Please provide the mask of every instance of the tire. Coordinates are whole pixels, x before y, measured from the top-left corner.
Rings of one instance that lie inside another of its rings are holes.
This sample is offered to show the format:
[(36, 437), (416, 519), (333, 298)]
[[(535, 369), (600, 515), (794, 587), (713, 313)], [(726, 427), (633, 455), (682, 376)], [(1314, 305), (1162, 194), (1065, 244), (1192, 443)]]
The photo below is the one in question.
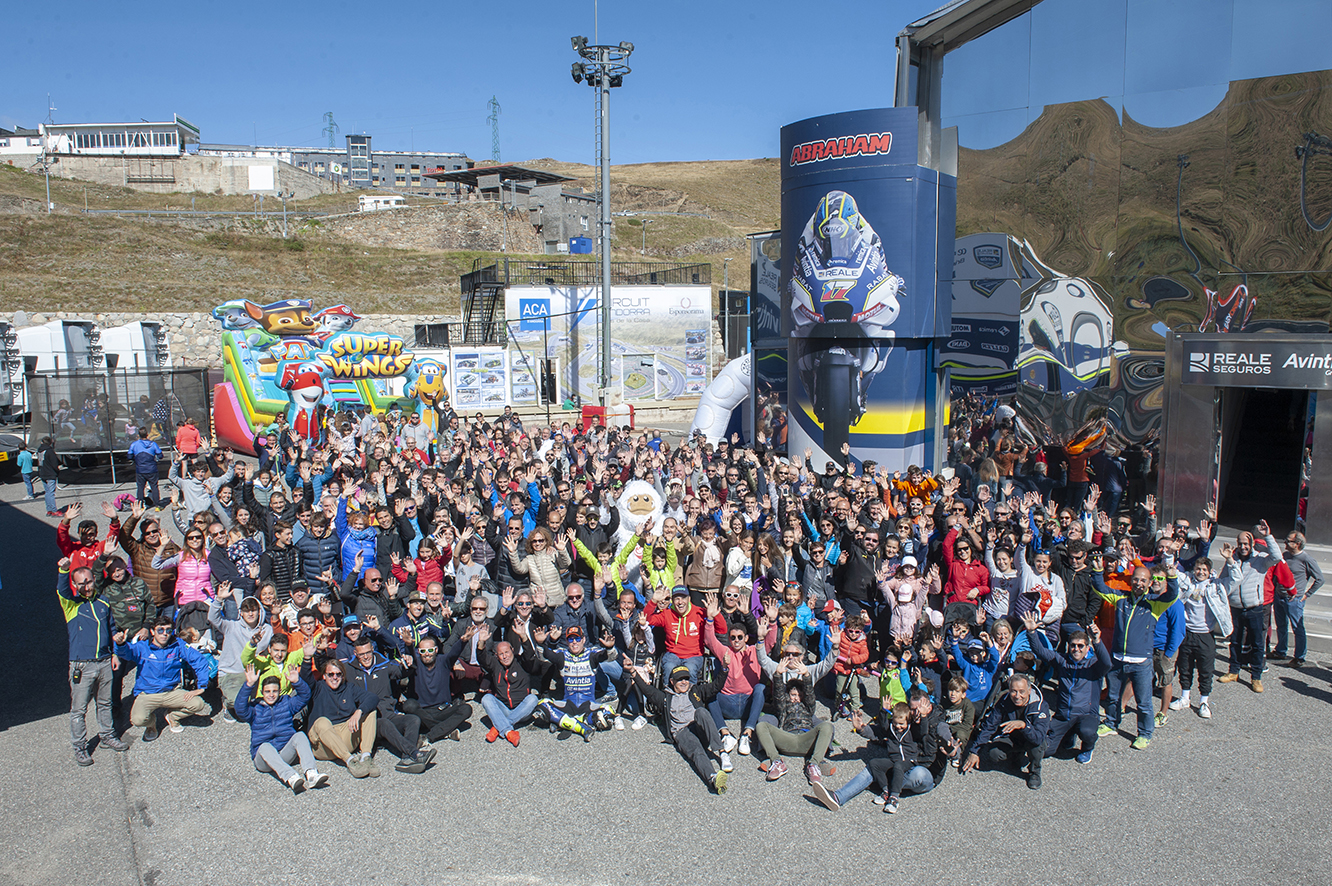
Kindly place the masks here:
[(829, 458), (846, 466), (841, 450), (843, 444), (849, 443), (849, 426), (853, 408), (855, 367), (850, 365), (830, 365), (825, 363), (819, 367), (818, 383), (821, 391), (820, 403), (825, 405), (823, 421), (823, 448)]

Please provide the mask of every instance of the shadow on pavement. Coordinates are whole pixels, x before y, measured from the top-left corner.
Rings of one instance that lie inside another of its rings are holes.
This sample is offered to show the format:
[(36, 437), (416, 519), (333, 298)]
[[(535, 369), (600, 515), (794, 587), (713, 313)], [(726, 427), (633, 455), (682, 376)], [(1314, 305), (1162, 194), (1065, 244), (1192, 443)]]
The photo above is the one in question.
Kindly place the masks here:
[[(25, 513), (11, 503), (0, 503), (0, 534), (6, 554), (0, 562), (0, 574), (10, 623), (4, 642), (0, 643), (0, 671), (11, 679), (4, 704), (0, 705), (0, 730), (65, 713), (69, 707), (69, 689), (67, 676), (68, 646), (64, 620), (55, 593), (56, 564), (60, 556), (53, 524)], [(99, 525), (105, 527), (105, 519), (99, 519)]]

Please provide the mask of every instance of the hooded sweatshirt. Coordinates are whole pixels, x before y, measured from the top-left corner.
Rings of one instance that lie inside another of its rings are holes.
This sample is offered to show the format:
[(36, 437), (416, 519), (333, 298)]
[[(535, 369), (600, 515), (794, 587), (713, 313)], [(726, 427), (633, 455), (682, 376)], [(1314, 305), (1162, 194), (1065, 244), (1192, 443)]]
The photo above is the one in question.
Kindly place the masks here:
[[(261, 634), (258, 646), (265, 649), (272, 635), (272, 630), (265, 612), (260, 604), (258, 621), (254, 627), (247, 625), (239, 615), (238, 609), (230, 597), (225, 600), (215, 597), (209, 601), (208, 620), (222, 641), (217, 661), (218, 674), (243, 673), (242, 651), (257, 630)], [(259, 601), (255, 597), (246, 597), (245, 600)]]

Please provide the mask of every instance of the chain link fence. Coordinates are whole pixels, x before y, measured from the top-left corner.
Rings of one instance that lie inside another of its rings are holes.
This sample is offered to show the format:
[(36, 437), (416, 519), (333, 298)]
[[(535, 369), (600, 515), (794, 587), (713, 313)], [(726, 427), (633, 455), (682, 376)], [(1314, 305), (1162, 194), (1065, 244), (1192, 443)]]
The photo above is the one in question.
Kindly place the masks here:
[(57, 453), (100, 453), (123, 452), (137, 437), (141, 426), (149, 430), (149, 437), (165, 449), (173, 444), (177, 423), (190, 416), (206, 434), (209, 423), (210, 392), (206, 368), (154, 370), (132, 369), (37, 374), (26, 379), (31, 420), (30, 440), (37, 441), (48, 435), (54, 438)]

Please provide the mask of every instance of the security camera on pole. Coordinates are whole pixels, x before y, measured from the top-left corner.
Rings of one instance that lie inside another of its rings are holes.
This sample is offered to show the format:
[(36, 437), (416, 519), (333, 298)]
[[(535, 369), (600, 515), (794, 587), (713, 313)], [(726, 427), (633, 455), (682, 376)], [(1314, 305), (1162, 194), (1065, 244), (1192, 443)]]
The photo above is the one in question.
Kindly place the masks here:
[(633, 43), (622, 42), (617, 45), (589, 45), (586, 36), (571, 37), (572, 47), (583, 60), (572, 65), (572, 77), (576, 83), (585, 82), (597, 91), (600, 175), (599, 183), (601, 280), (600, 298), (601, 314), (601, 337), (600, 396), (602, 407), (608, 405), (612, 368), (610, 325), (611, 264), (610, 243), (612, 222), (609, 200), (609, 97), (611, 88), (622, 86), (623, 78), (632, 70), (624, 63), (634, 49)]

